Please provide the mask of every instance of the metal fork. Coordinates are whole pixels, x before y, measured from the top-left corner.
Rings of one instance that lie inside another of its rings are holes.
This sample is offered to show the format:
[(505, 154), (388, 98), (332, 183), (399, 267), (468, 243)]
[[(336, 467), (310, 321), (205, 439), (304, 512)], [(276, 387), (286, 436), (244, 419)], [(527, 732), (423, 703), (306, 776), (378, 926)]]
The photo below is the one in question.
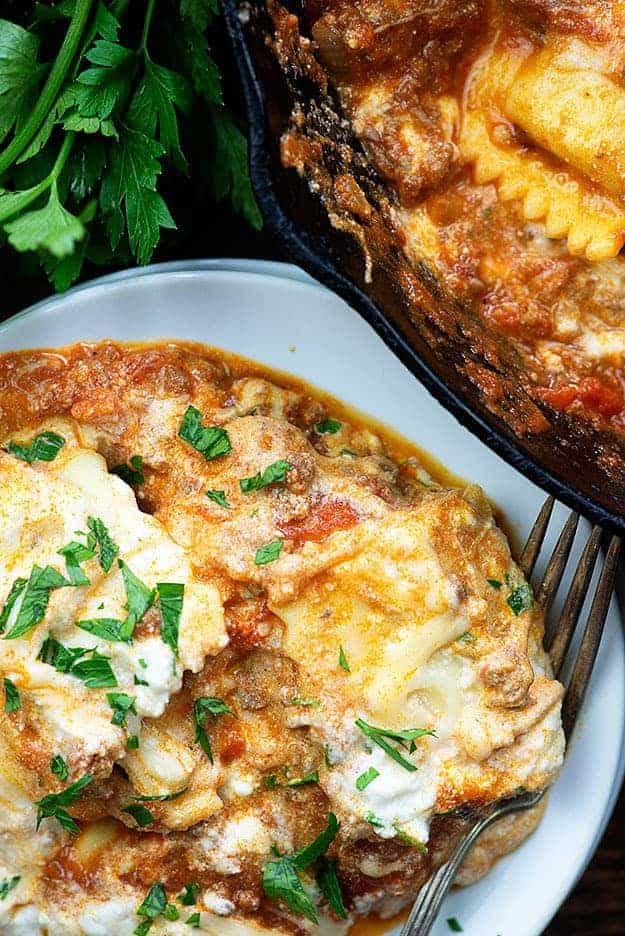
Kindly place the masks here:
[[(560, 678), (571, 642), (589, 589), (597, 557), (604, 534), (599, 526), (594, 526), (582, 552), (560, 615), (552, 621), (549, 614), (568, 562), (579, 520), (579, 514), (571, 513), (559, 537), (540, 582), (535, 585), (536, 602), (545, 615), (545, 648), (549, 653), (556, 678)], [(471, 816), (475, 821), (458, 845), (449, 860), (437, 869), (420, 891), (400, 936), (428, 936), (435, 921), (442, 903), (471, 847), (485, 829), (504, 816), (537, 805), (548, 790), (544, 789), (497, 801)], [(599, 646), (612, 593), (622, 544), (619, 537), (612, 536), (607, 549), (562, 705), (562, 723), (568, 744), (582, 705)], [(519, 564), (526, 577), (530, 580), (548, 528), (554, 504), (553, 498), (549, 497), (542, 507), (521, 554)]]

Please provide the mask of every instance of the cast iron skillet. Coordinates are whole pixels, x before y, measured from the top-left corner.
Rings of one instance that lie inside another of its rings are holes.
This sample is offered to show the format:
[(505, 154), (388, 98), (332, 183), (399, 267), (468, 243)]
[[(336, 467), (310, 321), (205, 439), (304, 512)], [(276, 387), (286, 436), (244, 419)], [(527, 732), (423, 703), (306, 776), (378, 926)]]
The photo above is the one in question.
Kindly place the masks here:
[[(528, 478), (592, 520), (616, 532), (625, 533), (625, 443), (614, 433), (595, 430), (588, 422), (552, 411), (538, 399), (514, 347), (504, 339), (489, 334), (471, 311), (443, 291), (431, 269), (410, 267), (403, 255), (400, 238), (389, 217), (393, 197), (369, 163), (341, 112), (324, 71), (300, 37), (297, 10), (288, 11), (271, 0), (239, 4), (238, 0), (223, 0), (229, 37), (239, 67), (248, 111), (251, 177), (265, 223), (280, 244), (285, 256), (343, 297), (367, 321), (402, 362), (461, 423)], [(280, 147), (286, 131), (288, 142), (282, 153), (293, 168), (284, 167)], [(411, 405), (410, 400), (397, 400), (398, 407)], [(362, 375), (365, 380), (384, 378), (380, 375)]]

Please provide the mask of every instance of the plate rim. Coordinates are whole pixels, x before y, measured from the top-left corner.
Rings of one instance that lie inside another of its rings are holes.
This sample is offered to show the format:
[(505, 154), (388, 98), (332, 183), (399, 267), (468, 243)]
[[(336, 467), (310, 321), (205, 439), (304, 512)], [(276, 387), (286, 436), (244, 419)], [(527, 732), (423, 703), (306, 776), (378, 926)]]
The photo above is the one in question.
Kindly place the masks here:
[[(324, 285), (298, 266), (287, 262), (226, 257), (182, 260), (150, 264), (143, 267), (132, 267), (84, 281), (63, 293), (51, 295), (19, 311), (0, 323), (0, 337), (24, 319), (34, 317), (62, 304), (69, 297), (130, 281), (186, 273), (200, 276), (223, 273), (238, 274), (244, 278), (268, 278), (294, 283), (334, 295), (337, 300), (350, 305), (345, 299)], [(588, 840), (577, 874), (563, 894), (558, 896), (556, 904), (548, 907), (535, 936), (540, 936), (577, 885), (593, 858), (613, 813), (625, 779), (625, 728), (621, 738), (618, 761), (612, 780), (611, 792), (592, 840)], [(625, 580), (621, 576), (616, 583), (616, 607), (621, 630), (621, 639), (625, 641)], [(456, 414), (448, 410), (460, 432), (468, 432), (486, 451), (494, 451), (459, 420)], [(436, 397), (395, 354), (395, 361), (440, 404)], [(540, 487), (533, 478), (529, 479), (514, 465), (508, 462), (508, 466), (525, 481)], [(366, 322), (367, 326), (379, 341), (385, 344), (371, 324)]]

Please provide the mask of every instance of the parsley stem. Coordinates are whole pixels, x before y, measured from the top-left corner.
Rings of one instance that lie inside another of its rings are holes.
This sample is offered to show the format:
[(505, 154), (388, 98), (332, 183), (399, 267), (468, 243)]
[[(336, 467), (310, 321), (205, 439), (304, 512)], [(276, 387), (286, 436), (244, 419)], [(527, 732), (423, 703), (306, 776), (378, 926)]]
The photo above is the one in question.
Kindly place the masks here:
[(77, 0), (65, 38), (46, 82), (31, 115), (20, 131), (0, 155), (0, 179), (28, 146), (39, 129), (53, 106), (64, 81), (68, 70), (77, 51), (93, 4), (93, 0)]
[(147, 42), (152, 19), (154, 13), (156, 0), (148, 0), (144, 22), (140, 47), (142, 51), (147, 51)]
[(19, 193), (24, 195), (18, 207), (14, 203), (3, 210), (0, 210), (0, 224), (4, 223), (13, 215), (25, 209), (44, 193), (49, 189), (55, 186), (70, 153), (74, 142), (74, 134), (67, 131), (55, 162), (49, 174), (46, 176), (36, 185), (26, 193)]

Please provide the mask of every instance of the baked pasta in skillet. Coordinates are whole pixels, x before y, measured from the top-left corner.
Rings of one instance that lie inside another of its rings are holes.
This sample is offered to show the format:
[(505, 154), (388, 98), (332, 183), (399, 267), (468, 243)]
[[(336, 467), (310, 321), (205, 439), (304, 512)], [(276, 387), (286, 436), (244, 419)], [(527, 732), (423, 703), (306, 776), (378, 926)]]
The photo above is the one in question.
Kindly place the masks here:
[(394, 217), (408, 257), (415, 266), (425, 262), (454, 297), (472, 308), (493, 332), (503, 333), (518, 347), (537, 397), (556, 410), (620, 433), (624, 432), (623, 359), (625, 348), (625, 155), (625, 4), (608, 0), (399, 0), (395, 2), (314, 0), (304, 5), (315, 51), (334, 79), (347, 115), (373, 163), (398, 194)]
[[(183, 934), (192, 926), (213, 934), (348, 932), (355, 920), (375, 912), (389, 918), (410, 902), (432, 868), (444, 860), (463, 828), (461, 807), (474, 808), (519, 788), (538, 789), (553, 780), (562, 761), (561, 693), (542, 647), (542, 617), (479, 488), (437, 483), (409, 446), (301, 385), (240, 359), (193, 345), (127, 346), (103, 343), (53, 351), (9, 353), (0, 358), (1, 481), (0, 528), (0, 671), (4, 690), (0, 768), (0, 932), (8, 934)], [(485, 835), (463, 869), (459, 884), (474, 880), (527, 836), (540, 818), (537, 811), (501, 823)]]

